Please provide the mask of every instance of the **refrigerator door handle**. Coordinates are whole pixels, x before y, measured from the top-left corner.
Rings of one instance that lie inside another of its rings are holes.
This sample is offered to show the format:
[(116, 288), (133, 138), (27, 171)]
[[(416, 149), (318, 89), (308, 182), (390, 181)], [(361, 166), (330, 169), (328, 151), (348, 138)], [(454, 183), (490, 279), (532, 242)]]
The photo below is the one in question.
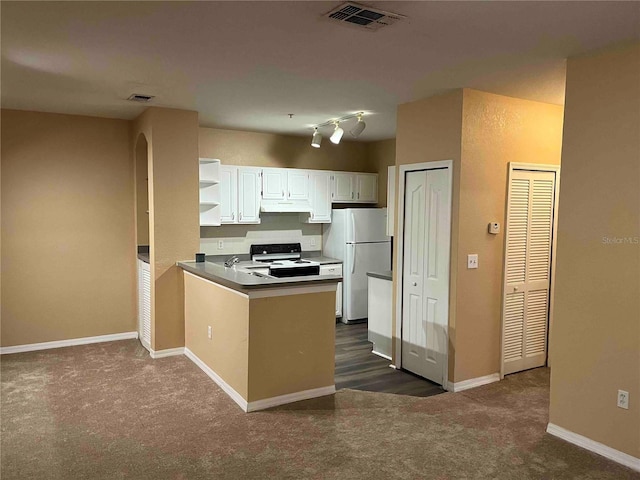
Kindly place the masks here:
[(355, 271), (355, 253), (356, 245), (357, 244), (353, 243), (350, 245), (352, 249), (351, 264), (351, 273), (353, 274)]
[(357, 243), (355, 224), (355, 216), (353, 212), (353, 211), (350, 212), (351, 220), (351, 229), (352, 237), (351, 241), (355, 243), (356, 241)]

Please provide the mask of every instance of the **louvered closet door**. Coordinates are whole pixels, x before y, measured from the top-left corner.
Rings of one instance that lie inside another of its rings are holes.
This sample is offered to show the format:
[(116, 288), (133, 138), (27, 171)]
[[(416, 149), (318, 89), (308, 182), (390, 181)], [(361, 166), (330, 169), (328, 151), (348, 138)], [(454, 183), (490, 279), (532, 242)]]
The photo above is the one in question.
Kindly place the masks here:
[(551, 251), (553, 231), (555, 183), (555, 172), (513, 170), (511, 179), (507, 217), (506, 252), (506, 268), (503, 313), (503, 373), (508, 374), (545, 365), (547, 356), (547, 343), (551, 264)]

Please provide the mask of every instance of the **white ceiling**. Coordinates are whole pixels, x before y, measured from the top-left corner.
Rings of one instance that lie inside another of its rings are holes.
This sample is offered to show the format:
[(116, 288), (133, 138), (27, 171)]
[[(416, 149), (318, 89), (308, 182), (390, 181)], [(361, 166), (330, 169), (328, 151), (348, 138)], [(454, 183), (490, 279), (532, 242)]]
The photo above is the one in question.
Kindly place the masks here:
[(640, 39), (640, 2), (489, 2), (367, 1), (361, 3), (408, 16), (406, 20), (373, 33), (339, 25), (320, 17), (342, 3), (338, 1), (106, 2), (1, 2), (2, 108), (8, 108), (133, 119), (147, 107), (125, 100), (132, 93), (157, 95), (152, 105), (199, 111), (201, 126), (292, 134), (311, 134), (311, 125), (362, 110), (367, 111), (367, 128), (359, 139), (368, 141), (395, 137), (396, 106), (461, 86), (522, 98), (558, 104), (564, 101), (565, 58), (621, 41)]

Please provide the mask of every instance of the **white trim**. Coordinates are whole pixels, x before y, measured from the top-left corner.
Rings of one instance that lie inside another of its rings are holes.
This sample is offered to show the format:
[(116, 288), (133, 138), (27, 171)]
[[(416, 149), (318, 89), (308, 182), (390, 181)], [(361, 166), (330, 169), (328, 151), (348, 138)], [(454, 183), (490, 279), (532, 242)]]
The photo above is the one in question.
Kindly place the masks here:
[(247, 411), (252, 412), (276, 406), (328, 395), (331, 395), (335, 393), (335, 385), (329, 385), (331, 386), (322, 387), (269, 398), (249, 402)]
[(338, 281), (332, 283), (310, 286), (310, 285), (294, 287), (290, 286), (285, 288), (274, 288), (255, 290), (249, 291), (249, 298), (253, 299), (286, 296), (302, 294), (328, 292), (335, 292)]
[(390, 361), (392, 361), (392, 357), (385, 354), (378, 352), (377, 352), (374, 350), (372, 350), (372, 353), (376, 355), (381, 357)]
[(560, 176), (561, 167), (557, 165), (536, 164), (528, 163), (508, 162), (507, 189), (507, 195), (505, 207), (504, 222), (504, 230), (505, 240), (503, 244), (503, 251), (502, 260), (503, 266), (502, 277), (501, 310), (500, 351), (500, 379), (504, 379), (504, 312), (506, 281), (506, 255), (508, 244), (508, 219), (511, 191), (512, 174), (514, 170), (553, 172), (555, 173), (553, 214), (554, 214), (551, 244), (549, 303), (547, 333), (547, 366), (551, 367), (551, 361), (550, 342), (553, 319), (555, 291), (555, 280), (558, 224), (558, 215)]
[(178, 348), (167, 349), (156, 351), (149, 349), (150, 354), (151, 358), (156, 359), (172, 356), (182, 355), (185, 354), (185, 347), (176, 347)]
[(243, 411), (248, 412), (248, 403), (236, 390), (227, 383), (207, 365), (189, 349), (185, 346), (184, 350), (184, 354), (220, 387), (227, 395), (238, 404)]
[(454, 383), (452, 382), (448, 382), (447, 389), (449, 391), (455, 392), (459, 392), (477, 387), (495, 382), (500, 381), (500, 373), (494, 373), (489, 375), (484, 376), (470, 379)]
[(640, 472), (640, 458), (635, 457), (620, 451), (576, 433), (567, 430), (552, 423), (548, 423), (546, 431), (550, 434), (575, 445), (595, 453), (634, 470)]
[(46, 342), (3, 347), (0, 347), (0, 355), (26, 352), (51, 349), (82, 345), (132, 339), (138, 339), (138, 332), (124, 332), (122, 333), (112, 334), (97, 336), (76, 338), (72, 339)]
[[(410, 164), (400, 165), (398, 173), (398, 205), (396, 221), (396, 227), (397, 237), (393, 243), (398, 246), (397, 251), (398, 262), (396, 266), (398, 269), (402, 269), (403, 261), (404, 230), (403, 226), (405, 211), (404, 199), (405, 191), (405, 178), (407, 172), (412, 171), (438, 169), (447, 168), (449, 173), (449, 186), (450, 200), (449, 207), (450, 229), (452, 225), (453, 185), (453, 160), (444, 160)], [(402, 369), (402, 338), (401, 334), (402, 322), (403, 274), (401, 270), (397, 278), (396, 293), (396, 312), (395, 345), (395, 365), (397, 369)], [(448, 331), (450, 319), (450, 309), (445, 334), (446, 338), (445, 345), (445, 352), (443, 379), (443, 386), (448, 385), (448, 348), (449, 338)], [(448, 287), (448, 295), (451, 296), (451, 284)], [(451, 259), (451, 248), (449, 248), (449, 263)], [(451, 277), (451, 270), (449, 273), (449, 284)]]

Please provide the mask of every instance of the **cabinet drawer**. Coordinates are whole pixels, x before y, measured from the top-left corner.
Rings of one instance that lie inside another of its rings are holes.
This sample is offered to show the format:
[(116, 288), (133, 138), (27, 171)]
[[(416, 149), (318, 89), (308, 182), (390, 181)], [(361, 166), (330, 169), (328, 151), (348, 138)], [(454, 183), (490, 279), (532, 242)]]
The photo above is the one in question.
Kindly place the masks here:
[(342, 275), (342, 265), (340, 264), (331, 264), (327, 265), (321, 265), (320, 268), (320, 276)]

